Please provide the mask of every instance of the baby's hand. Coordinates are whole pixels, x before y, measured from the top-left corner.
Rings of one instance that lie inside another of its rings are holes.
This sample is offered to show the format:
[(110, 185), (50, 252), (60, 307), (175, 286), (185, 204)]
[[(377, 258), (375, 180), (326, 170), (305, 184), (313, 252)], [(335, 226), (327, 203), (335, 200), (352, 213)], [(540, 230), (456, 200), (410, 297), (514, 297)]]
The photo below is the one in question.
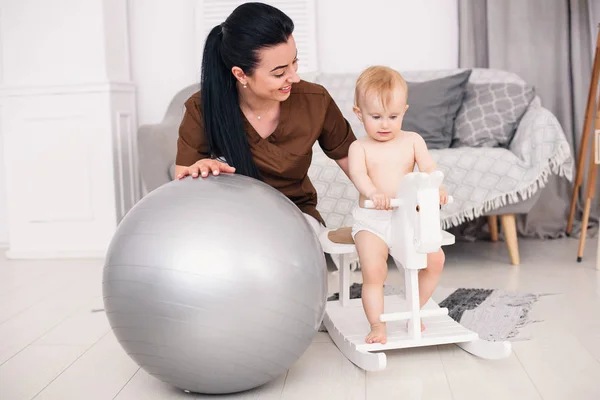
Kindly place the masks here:
[(380, 210), (389, 210), (391, 209), (390, 202), (390, 197), (383, 193), (379, 192), (376, 192), (370, 196), (369, 199), (374, 202), (375, 208), (375, 209)]
[(444, 187), (440, 187), (439, 191), (440, 199), (440, 204), (442, 205), (447, 204), (448, 200), (448, 194), (445, 189)]

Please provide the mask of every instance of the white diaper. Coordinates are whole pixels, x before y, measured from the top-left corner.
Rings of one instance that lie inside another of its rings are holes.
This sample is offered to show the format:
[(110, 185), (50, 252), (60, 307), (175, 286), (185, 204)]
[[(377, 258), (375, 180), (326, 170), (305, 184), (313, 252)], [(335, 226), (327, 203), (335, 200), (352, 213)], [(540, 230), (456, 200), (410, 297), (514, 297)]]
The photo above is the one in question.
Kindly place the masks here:
[(355, 239), (355, 235), (362, 230), (370, 232), (381, 238), (388, 246), (390, 246), (392, 210), (385, 210), (365, 209), (357, 206), (353, 211), (354, 223), (352, 227), (352, 238)]

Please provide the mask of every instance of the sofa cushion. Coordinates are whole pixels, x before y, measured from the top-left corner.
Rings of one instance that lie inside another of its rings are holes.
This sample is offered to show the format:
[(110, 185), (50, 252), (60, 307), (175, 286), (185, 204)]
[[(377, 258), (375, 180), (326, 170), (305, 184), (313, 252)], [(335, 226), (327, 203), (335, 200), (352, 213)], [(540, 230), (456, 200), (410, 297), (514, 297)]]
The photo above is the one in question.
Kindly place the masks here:
[(512, 83), (490, 82), (486, 83), (468, 83), (467, 92), (462, 105), (456, 117), (456, 122), (454, 128), (452, 147), (486, 147), (507, 146), (515, 132), (519, 121), (535, 96), (535, 90), (528, 85)]
[(471, 70), (466, 70), (457, 74), (423, 82), (407, 82), (408, 88), (408, 102), (409, 108), (404, 117), (402, 129), (416, 132), (422, 136), (429, 149), (442, 149), (450, 147), (452, 140), (456, 115), (462, 104)]
[[(527, 84), (524, 80), (514, 73), (502, 70), (486, 68), (471, 68), (471, 74), (469, 78), (469, 83), (488, 83), (492, 82), (503, 83), (508, 82), (518, 84)], [(454, 69), (428, 70), (412, 70), (402, 71), (402, 74), (406, 81), (417, 82), (427, 81), (457, 74), (468, 69), (462, 68), (456, 68)]]

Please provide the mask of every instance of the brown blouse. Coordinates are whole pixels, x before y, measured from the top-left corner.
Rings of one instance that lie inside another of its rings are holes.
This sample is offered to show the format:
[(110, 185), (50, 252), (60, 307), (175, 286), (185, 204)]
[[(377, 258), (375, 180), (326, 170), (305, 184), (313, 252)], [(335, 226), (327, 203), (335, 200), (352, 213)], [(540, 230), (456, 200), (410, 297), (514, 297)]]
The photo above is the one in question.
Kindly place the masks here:
[[(356, 139), (348, 122), (324, 87), (310, 82), (300, 81), (292, 86), (291, 94), (281, 105), (278, 127), (268, 138), (263, 139), (244, 116), (244, 123), (254, 160), (265, 182), (280, 191), (298, 206), (302, 212), (309, 214), (324, 224), (323, 219), (317, 209), (317, 193), (307, 174), (312, 160), (312, 147), (317, 140), (327, 156), (335, 160), (347, 157), (350, 144)], [(185, 103), (186, 110), (178, 132), (176, 165), (189, 166), (201, 159), (210, 157), (208, 146), (204, 133), (200, 102), (200, 91), (191, 96)]]

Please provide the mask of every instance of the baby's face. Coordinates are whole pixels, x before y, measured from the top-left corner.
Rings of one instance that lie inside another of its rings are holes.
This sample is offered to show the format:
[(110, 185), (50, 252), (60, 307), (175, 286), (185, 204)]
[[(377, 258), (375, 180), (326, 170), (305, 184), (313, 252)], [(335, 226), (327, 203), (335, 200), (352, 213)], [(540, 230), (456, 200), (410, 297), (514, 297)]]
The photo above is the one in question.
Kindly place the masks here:
[(364, 125), (367, 134), (372, 138), (378, 141), (386, 141), (394, 139), (401, 131), (403, 117), (407, 109), (406, 96), (402, 90), (396, 90), (390, 98), (385, 108), (378, 96), (369, 95), (363, 96), (359, 104), (359, 108), (355, 108), (355, 113)]

